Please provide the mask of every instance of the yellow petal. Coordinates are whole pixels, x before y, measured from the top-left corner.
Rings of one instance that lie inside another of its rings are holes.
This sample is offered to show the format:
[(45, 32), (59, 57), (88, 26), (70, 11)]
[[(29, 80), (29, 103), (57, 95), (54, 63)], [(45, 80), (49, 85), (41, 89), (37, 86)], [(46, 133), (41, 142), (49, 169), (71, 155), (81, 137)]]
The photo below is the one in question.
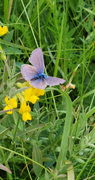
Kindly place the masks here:
[(19, 113), (22, 114), (26, 112), (30, 112), (31, 110), (30, 106), (28, 105), (25, 104), (27, 103), (22, 103), (19, 110)]
[(3, 26), (3, 32), (6, 33), (8, 32), (8, 30), (7, 26)]
[(35, 95), (31, 96), (29, 101), (33, 103), (34, 105), (38, 99), (39, 100), (40, 99), (36, 96)]
[(21, 114), (23, 114), (25, 111), (26, 103), (24, 104), (23, 102), (20, 107), (19, 112)]
[(43, 96), (45, 93), (44, 88), (43, 90), (39, 89), (39, 91), (38, 89), (36, 93), (38, 93), (35, 95), (39, 96)]
[(44, 89), (38, 89), (31, 86), (30, 86), (32, 89), (32, 94), (36, 95), (37, 96), (44, 95), (45, 93)]
[[(6, 107), (2, 110), (9, 110), (13, 108), (11, 106), (9, 109), (9, 106), (4, 106)], [(9, 111), (5, 113), (9, 114), (12, 114), (14, 112), (12, 111)]]
[(9, 104), (11, 104), (12, 108), (16, 108), (17, 107), (17, 103), (16, 99), (12, 98), (9, 100)]
[(8, 30), (7, 26), (3, 26), (2, 28), (0, 25), (0, 36), (1, 36), (5, 35), (8, 31)]
[(32, 120), (32, 118), (29, 112), (25, 112), (27, 113), (23, 113), (22, 116), (23, 121)]
[(16, 108), (17, 107), (17, 103), (16, 99), (13, 98), (9, 99), (8, 98), (6, 95), (5, 100), (7, 106), (11, 106), (12, 108)]
[(28, 100), (29, 102), (31, 95), (33, 95), (33, 93), (32, 88), (28, 88), (30, 89), (25, 90), (25, 95), (24, 93), (25, 99), (27, 102)]

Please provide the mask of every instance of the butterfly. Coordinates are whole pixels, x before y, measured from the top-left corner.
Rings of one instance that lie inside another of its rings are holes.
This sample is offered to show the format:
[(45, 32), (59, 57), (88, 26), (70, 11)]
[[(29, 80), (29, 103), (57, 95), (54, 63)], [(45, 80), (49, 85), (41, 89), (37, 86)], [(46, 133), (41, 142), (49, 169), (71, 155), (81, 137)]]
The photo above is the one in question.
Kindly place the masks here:
[(21, 73), (23, 77), (26, 81), (29, 81), (30, 85), (36, 88), (40, 89), (44, 89), (48, 86), (53, 86), (61, 84), (62, 84), (66, 81), (64, 79), (48, 76), (45, 74), (44, 73), (44, 61), (43, 54), (41, 48), (38, 48), (34, 50), (30, 56), (29, 61), (33, 66), (26, 64), (22, 65), (21, 69)]

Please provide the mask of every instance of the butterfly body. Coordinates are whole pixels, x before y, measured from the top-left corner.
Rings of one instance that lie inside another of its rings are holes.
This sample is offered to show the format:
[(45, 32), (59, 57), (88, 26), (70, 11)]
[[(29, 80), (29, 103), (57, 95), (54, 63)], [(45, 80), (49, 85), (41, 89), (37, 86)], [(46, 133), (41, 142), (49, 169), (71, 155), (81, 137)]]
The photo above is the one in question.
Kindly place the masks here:
[(42, 73), (41, 74), (37, 74), (33, 79), (32, 77), (30, 81), (37, 80), (42, 80), (46, 79), (47, 75), (46, 77), (46, 74)]
[(46, 74), (42, 73), (40, 74), (39, 75), (39, 79), (42, 80), (46, 78), (47, 77)]
[(42, 50), (39, 48), (38, 48), (34, 50), (31, 55), (29, 59), (30, 62), (33, 66), (27, 64), (22, 65), (21, 70), (22, 75), (25, 80), (30, 82), (30, 86), (31, 85), (36, 88), (41, 89), (45, 89), (47, 85), (52, 86), (62, 84), (66, 81), (64, 79), (48, 76), (47, 77), (45, 73), (44, 75), (44, 62)]

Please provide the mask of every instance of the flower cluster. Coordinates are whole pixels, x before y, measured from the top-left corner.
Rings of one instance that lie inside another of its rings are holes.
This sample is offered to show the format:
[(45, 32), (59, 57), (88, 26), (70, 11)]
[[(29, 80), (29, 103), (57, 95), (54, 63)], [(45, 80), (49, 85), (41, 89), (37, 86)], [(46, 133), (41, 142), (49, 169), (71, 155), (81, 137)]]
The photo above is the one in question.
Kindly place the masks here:
[(40, 89), (37, 89), (31, 86), (31, 84), (30, 86), (28, 82), (24, 82), (26, 83), (21, 84), (23, 83), (17, 83), (17, 87), (21, 88), (24, 87), (29, 87), (29, 88), (16, 94), (13, 98), (9, 99), (7, 98), (9, 97), (5, 97), (6, 107), (5, 106), (4, 110), (10, 110), (6, 113), (8, 114), (12, 114), (13, 110), (11, 110), (17, 107), (17, 99), (20, 103), (19, 113), (23, 115), (22, 116), (23, 121), (31, 120), (32, 118), (30, 113), (31, 109), (29, 105), (29, 102), (32, 102), (30, 103), (35, 104), (38, 99), (39, 101), (39, 96), (40, 96), (44, 95), (45, 91)]

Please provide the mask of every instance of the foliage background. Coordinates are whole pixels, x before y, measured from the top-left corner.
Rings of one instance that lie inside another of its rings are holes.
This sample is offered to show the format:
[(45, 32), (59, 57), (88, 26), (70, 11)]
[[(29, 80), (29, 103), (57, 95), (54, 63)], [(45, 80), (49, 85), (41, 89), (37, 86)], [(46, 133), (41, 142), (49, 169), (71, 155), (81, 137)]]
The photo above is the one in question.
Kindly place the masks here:
[[(9, 30), (8, 34), (0, 38), (0, 42), (4, 51), (5, 51), (9, 65), (9, 71), (5, 68), (5, 63), (1, 58), (0, 75), (1, 86), (2, 84), (2, 78), (4, 84), (0, 89), (0, 104), (1, 110), (3, 109), (5, 104), (4, 99), (5, 96), (11, 94), (18, 79), (12, 77), (19, 72), (22, 64), (27, 63), (30, 55), (33, 50), (38, 47), (42, 48), (44, 54), (45, 64), (45, 70), (49, 75), (63, 78), (67, 81), (65, 85), (69, 83), (71, 77), (76, 67), (78, 68), (72, 82), (77, 87), (73, 90), (69, 88), (62, 95), (62, 89), (59, 85), (58, 89), (47, 88), (45, 96), (40, 98), (40, 101), (33, 106), (31, 104), (32, 110), (31, 114), (33, 118), (32, 122), (23, 123), (17, 109), (12, 115), (1, 114), (0, 123), (1, 140), (0, 159), (0, 163), (6, 165), (12, 171), (12, 175), (1, 170), (0, 173), (1, 179), (41, 179), (52, 179), (54, 178), (50, 173), (34, 163), (30, 163), (25, 169), (21, 176), (20, 174), (31, 158), (39, 163), (44, 165), (44, 167), (52, 169), (56, 179), (62, 179), (57, 176), (64, 173), (68, 176), (63, 178), (69, 180), (71, 176), (68, 175), (68, 166), (63, 163), (62, 166), (57, 175), (55, 169), (58, 168), (58, 162), (61, 165), (58, 158), (60, 153), (63, 148), (68, 143), (66, 150), (66, 157), (63, 154), (63, 160), (65, 157), (69, 163), (69, 167), (72, 163), (75, 179), (83, 179), (88, 178), (94, 180), (95, 176), (95, 158), (94, 154), (95, 142), (95, 103), (94, 99), (95, 93), (95, 73), (94, 69), (95, 57), (95, 52), (94, 48), (95, 42), (95, 2), (92, 0), (65, 0), (39, 0), (35, 1), (23, 0), (5, 0), (0, 3), (0, 21), (1, 25), (7, 25)], [(67, 140), (63, 146), (63, 135), (65, 135), (67, 130)], [(72, 110), (72, 117), (68, 109)], [(68, 122), (68, 130), (67, 128), (65, 122)], [(71, 123), (68, 121), (72, 118)], [(68, 117), (66, 121), (66, 113)], [(20, 154), (15, 154), (14, 152), (18, 153)], [(18, 124), (16, 123), (20, 120)]]

